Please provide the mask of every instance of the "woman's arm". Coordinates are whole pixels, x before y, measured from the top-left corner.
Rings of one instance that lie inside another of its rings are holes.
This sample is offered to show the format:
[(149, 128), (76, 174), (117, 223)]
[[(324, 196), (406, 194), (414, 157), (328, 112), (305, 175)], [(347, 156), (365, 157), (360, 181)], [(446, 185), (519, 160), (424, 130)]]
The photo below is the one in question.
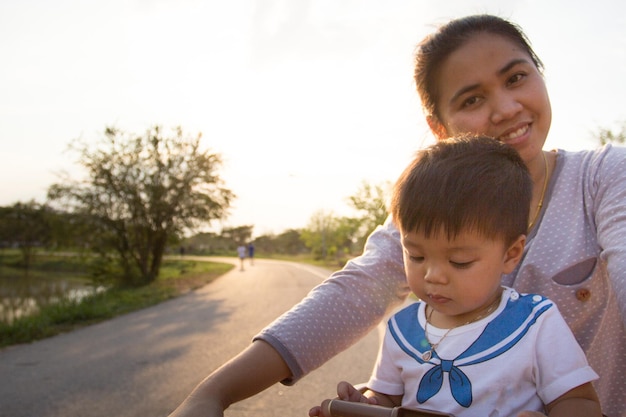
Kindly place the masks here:
[(341, 271), (337, 271), (321, 284), (312, 290), (306, 298), (263, 330), (255, 339), (265, 341), (273, 346), (281, 355), (291, 370), (292, 379), (282, 382), (290, 384), (317, 368), (336, 355), (353, 345), (375, 327), (395, 307), (403, 302), (410, 291), (404, 273), (399, 232), (388, 219), (385, 225), (379, 227), (368, 239), (363, 255), (350, 261)]
[(607, 146), (598, 152), (594, 161), (595, 166), (590, 183), (591, 192), (593, 196), (593, 204), (590, 210), (593, 214), (593, 219), (597, 228), (598, 242), (602, 250), (601, 258), (607, 262), (610, 281), (620, 309), (622, 322), (626, 327), (626, 242), (623, 237), (626, 232), (626, 151), (623, 147)]
[(264, 390), (274, 384), (289, 377), (290, 371), (285, 362), (275, 349), (263, 341), (255, 341), (245, 350), (215, 371), (201, 382), (184, 401), (169, 417), (221, 417), (225, 409), (232, 404), (252, 396)]

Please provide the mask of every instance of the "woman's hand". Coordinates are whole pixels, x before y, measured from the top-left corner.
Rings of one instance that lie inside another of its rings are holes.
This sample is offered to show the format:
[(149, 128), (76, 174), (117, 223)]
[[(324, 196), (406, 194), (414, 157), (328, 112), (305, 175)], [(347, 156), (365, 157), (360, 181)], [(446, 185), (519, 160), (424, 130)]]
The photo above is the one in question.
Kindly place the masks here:
[(546, 417), (546, 415), (542, 413), (534, 411), (523, 411), (520, 413), (518, 413), (516, 417)]

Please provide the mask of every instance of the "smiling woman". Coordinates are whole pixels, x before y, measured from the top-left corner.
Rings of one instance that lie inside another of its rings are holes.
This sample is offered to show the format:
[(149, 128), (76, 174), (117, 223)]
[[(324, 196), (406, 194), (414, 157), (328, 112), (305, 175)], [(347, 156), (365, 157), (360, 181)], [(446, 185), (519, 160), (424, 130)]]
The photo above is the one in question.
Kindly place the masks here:
[[(484, 132), (488, 135), (499, 139), (516, 148), (522, 156), (537, 152), (545, 140), (551, 123), (551, 109), (544, 80), (536, 65), (529, 57), (528, 52), (519, 47), (513, 47), (515, 53), (511, 55), (512, 44), (504, 38), (494, 38), (486, 34), (468, 41), (468, 48), (462, 48), (449, 55), (436, 78), (446, 80), (438, 94), (434, 98), (437, 102), (438, 113), (433, 115), (437, 120), (446, 121), (441, 126), (446, 134), (453, 135), (462, 132)], [(522, 107), (528, 108), (528, 115), (516, 125), (512, 126), (502, 123)], [(454, 69), (460, 67), (475, 68), (478, 62), (492, 64), (488, 71), (477, 73), (471, 70), (461, 73)], [(468, 55), (471, 50), (479, 51), (478, 54)], [(429, 124), (435, 122), (429, 118)], [(513, 99), (511, 92), (516, 94)], [(437, 132), (438, 127), (433, 125)]]

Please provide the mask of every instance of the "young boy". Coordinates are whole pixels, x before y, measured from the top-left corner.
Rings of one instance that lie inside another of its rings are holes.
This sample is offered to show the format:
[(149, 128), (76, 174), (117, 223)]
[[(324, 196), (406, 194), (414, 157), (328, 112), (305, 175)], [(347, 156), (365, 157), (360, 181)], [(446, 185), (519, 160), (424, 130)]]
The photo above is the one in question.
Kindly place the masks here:
[[(338, 385), (339, 399), (395, 407), (421, 408), (450, 413), (456, 416), (525, 416), (538, 415), (522, 411), (545, 412), (550, 416), (601, 416), (599, 402), (591, 382), (599, 377), (588, 365), (583, 352), (553, 302), (539, 295), (523, 294), (501, 286), (501, 275), (512, 272), (523, 257), (532, 195), (532, 184), (527, 168), (515, 150), (504, 144), (486, 137), (466, 137), (441, 141), (420, 152), (395, 185), (390, 211), (401, 234), (406, 275), (410, 288), (420, 301), (405, 308), (390, 318), (378, 359), (364, 395), (344, 381)], [(320, 407), (315, 407), (308, 413), (312, 416), (324, 415)]]

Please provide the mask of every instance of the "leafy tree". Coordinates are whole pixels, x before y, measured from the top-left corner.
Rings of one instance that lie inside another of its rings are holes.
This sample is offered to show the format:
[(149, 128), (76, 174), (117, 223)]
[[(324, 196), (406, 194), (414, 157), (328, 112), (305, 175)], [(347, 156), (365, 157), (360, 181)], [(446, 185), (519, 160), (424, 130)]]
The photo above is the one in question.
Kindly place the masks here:
[(290, 229), (275, 237), (274, 241), (276, 250), (277, 253), (295, 255), (303, 253), (306, 253), (307, 249), (303, 242), (301, 238), (301, 231), (294, 229)]
[(255, 238), (252, 243), (254, 244), (255, 250), (256, 255), (260, 253), (269, 254), (280, 253), (276, 245), (276, 235), (263, 235)]
[(361, 231), (363, 228), (364, 221), (363, 219), (348, 217), (341, 217), (336, 220), (333, 241), (336, 246), (336, 257), (340, 258), (352, 254), (360, 239)]
[(72, 213), (48, 207), (46, 212), (47, 222), (50, 228), (50, 238), (48, 246), (52, 250), (65, 249), (81, 252), (87, 250), (90, 246), (92, 239), (91, 233), (92, 229), (90, 219), (78, 213)]
[(35, 256), (37, 248), (43, 246), (47, 245), (51, 238), (51, 229), (47, 214), (49, 208), (32, 200), (26, 203), (18, 202), (11, 206), (0, 208), (0, 238), (6, 245), (15, 246), (19, 249), (22, 255), (22, 263), (25, 269), (29, 268)]
[(253, 242), (255, 246), (257, 253), (262, 254), (281, 254), (296, 255), (310, 252), (309, 251), (302, 240), (300, 230), (293, 229), (289, 229), (278, 235), (263, 235), (255, 238)]
[(386, 200), (388, 191), (390, 187), (388, 183), (372, 185), (364, 181), (355, 195), (348, 197), (349, 204), (359, 215), (355, 217), (336, 217), (331, 213), (320, 211), (313, 214), (307, 227), (301, 232), (301, 239), (310, 250), (316, 259), (327, 259), (330, 255), (341, 261), (346, 255), (351, 256), (356, 248), (362, 248), (368, 236), (376, 227), (384, 222), (387, 216)]
[(86, 170), (86, 180), (74, 180), (65, 175), (60, 183), (52, 185), (48, 191), (49, 200), (63, 203), (72, 212), (80, 214), (90, 220), (93, 249), (110, 258), (112, 250), (121, 273), (118, 284), (127, 286), (147, 284), (158, 277), (164, 251), (169, 241), (202, 224), (225, 217), (235, 194), (224, 187), (218, 172), (222, 162), (221, 157), (201, 148), (200, 134), (194, 137), (185, 134), (179, 126), (168, 135), (158, 126), (153, 126), (142, 135), (129, 134), (112, 127), (106, 128), (103, 136), (93, 147), (81, 140), (74, 141), (69, 148), (79, 154), (78, 163)]
[(608, 143), (618, 144), (622, 145), (626, 143), (626, 122), (624, 122), (618, 131), (614, 131), (610, 129), (606, 128), (600, 128), (596, 134), (597, 137), (601, 145), (604, 145)]
[(181, 246), (184, 247), (186, 252), (196, 254), (207, 255), (226, 254), (233, 250), (231, 241), (220, 236), (222, 235), (211, 232), (201, 232), (185, 239), (181, 242)]
[(349, 205), (358, 212), (358, 218), (361, 222), (357, 239), (355, 245), (361, 248), (363, 247), (366, 239), (377, 226), (383, 224), (388, 215), (387, 206), (387, 200), (391, 186), (389, 182), (373, 185), (363, 181), (360, 187), (353, 196), (348, 197)]
[(311, 217), (308, 227), (303, 230), (301, 234), (301, 239), (310, 250), (315, 259), (325, 259), (332, 258), (337, 259), (341, 265), (345, 260), (346, 255), (351, 255), (353, 246), (358, 239), (358, 235), (361, 224), (361, 220), (355, 218), (343, 217), (337, 217), (331, 212), (327, 212), (320, 210)]
[(230, 228), (224, 228), (221, 234), (222, 238), (226, 240), (231, 242), (231, 249), (236, 249), (240, 245), (246, 244), (250, 241), (252, 234), (253, 226), (249, 225)]
[(327, 257), (336, 255), (340, 244), (337, 231), (339, 224), (338, 218), (331, 212), (327, 212), (323, 210), (319, 210), (313, 214), (307, 227), (301, 232), (301, 239), (310, 250), (315, 259), (327, 259)]

